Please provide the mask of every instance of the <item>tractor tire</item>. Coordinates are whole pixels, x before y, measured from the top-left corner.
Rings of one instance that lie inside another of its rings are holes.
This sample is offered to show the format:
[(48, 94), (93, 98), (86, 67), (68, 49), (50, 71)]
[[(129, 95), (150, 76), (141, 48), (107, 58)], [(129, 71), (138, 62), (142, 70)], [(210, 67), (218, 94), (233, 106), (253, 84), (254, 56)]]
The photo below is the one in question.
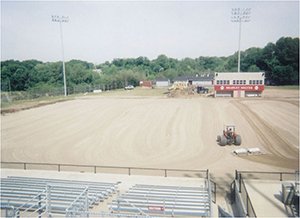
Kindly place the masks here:
[(221, 140), (221, 136), (219, 134), (217, 137), (217, 142), (220, 142)]
[(237, 145), (237, 146), (241, 145), (242, 139), (241, 141), (241, 136), (240, 135), (236, 135), (235, 141), (235, 145)]
[(223, 135), (222, 135), (220, 140), (219, 143), (221, 146), (225, 146), (227, 143), (227, 138)]

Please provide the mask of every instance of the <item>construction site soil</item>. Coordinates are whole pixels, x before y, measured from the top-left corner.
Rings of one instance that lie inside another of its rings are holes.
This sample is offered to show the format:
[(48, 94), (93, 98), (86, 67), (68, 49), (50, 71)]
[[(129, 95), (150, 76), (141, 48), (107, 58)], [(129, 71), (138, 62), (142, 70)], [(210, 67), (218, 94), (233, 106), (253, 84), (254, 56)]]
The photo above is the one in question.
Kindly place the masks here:
[[(239, 98), (241, 99), (202, 97), (168, 98), (164, 96), (128, 96), (100, 95), (78, 97), (72, 100), (2, 115), (1, 134), (1, 161), (56, 163), (133, 167), (192, 169), (208, 169), (216, 179), (227, 181), (232, 179), (235, 170), (276, 171), (293, 171), (299, 168), (299, 95), (298, 90), (273, 89), (266, 89), (262, 98)], [(242, 146), (221, 146), (216, 143), (216, 136), (222, 134), (224, 124), (234, 124), (238, 133), (242, 138)], [(264, 155), (233, 156), (232, 151), (238, 148), (257, 148), (263, 151)]]

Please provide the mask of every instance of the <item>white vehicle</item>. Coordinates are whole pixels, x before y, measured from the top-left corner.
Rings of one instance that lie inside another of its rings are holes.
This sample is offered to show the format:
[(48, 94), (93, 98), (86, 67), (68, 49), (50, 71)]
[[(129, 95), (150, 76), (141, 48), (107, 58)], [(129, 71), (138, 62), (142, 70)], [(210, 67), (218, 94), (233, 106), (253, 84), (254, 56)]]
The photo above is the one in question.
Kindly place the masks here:
[(129, 85), (123, 88), (126, 90), (130, 90), (134, 89), (134, 86), (133, 85)]

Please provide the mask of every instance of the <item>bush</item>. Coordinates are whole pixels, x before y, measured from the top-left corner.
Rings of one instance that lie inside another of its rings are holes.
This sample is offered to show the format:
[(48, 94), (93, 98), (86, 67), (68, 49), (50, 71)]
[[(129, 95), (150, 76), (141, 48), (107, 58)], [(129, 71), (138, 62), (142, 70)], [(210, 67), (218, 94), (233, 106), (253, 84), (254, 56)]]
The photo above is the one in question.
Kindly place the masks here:
[(51, 96), (64, 95), (64, 91), (63, 87), (59, 87), (55, 86), (45, 83), (38, 83), (38, 84), (29, 89), (28, 91), (30, 94), (32, 98), (36, 98), (44, 96)]

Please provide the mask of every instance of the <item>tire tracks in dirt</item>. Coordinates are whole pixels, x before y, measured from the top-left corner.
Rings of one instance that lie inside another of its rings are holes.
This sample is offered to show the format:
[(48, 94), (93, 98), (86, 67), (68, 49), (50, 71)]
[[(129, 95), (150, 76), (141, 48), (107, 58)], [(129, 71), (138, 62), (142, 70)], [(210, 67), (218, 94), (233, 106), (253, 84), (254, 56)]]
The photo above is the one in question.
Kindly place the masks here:
[(250, 108), (245, 105), (239, 100), (234, 100), (230, 102), (238, 108), (241, 112), (243, 116), (248, 122), (253, 129), (257, 134), (264, 147), (267, 151), (272, 153), (267, 155), (267, 159), (265, 155), (253, 157), (243, 157), (243, 158), (254, 161), (273, 165), (282, 166), (290, 168), (293, 168), (298, 165), (299, 154), (299, 150), (292, 145), (284, 139), (269, 125), (254, 112)]
[[(287, 97), (283, 99), (284, 98), (278, 98), (264, 97), (264, 100), (272, 101), (276, 101), (285, 102), (296, 106), (299, 107), (299, 100), (298, 98), (294, 99), (296, 98), (287, 98)], [(255, 100), (254, 98), (253, 100)]]

